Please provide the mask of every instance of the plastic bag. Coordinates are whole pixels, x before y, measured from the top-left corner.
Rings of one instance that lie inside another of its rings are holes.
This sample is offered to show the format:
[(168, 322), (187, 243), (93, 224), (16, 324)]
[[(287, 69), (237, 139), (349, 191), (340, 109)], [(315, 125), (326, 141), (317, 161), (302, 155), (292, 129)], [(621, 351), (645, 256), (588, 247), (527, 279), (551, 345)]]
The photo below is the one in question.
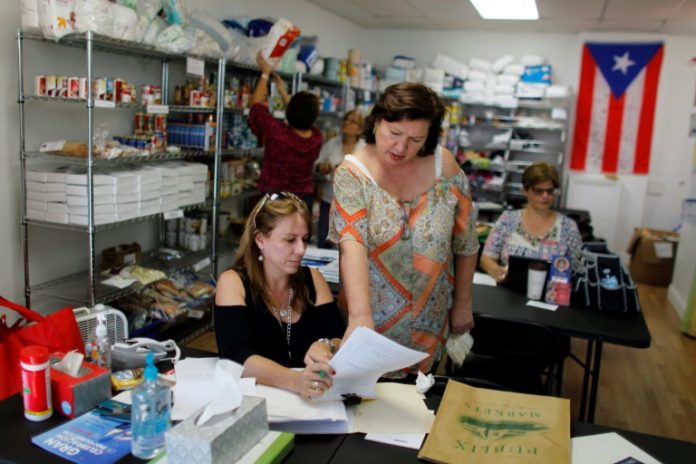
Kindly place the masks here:
[(112, 4), (105, 0), (74, 0), (75, 29), (79, 32), (85, 32), (90, 30), (95, 33), (112, 36), (114, 32), (114, 23), (112, 15)]
[(38, 2), (38, 12), (39, 24), (44, 37), (54, 39), (58, 39), (67, 34), (74, 32), (73, 7), (73, 0), (43, 0)]
[(168, 27), (159, 34), (154, 44), (157, 48), (174, 53), (184, 53), (189, 51), (196, 45), (195, 32), (187, 30), (177, 24)]

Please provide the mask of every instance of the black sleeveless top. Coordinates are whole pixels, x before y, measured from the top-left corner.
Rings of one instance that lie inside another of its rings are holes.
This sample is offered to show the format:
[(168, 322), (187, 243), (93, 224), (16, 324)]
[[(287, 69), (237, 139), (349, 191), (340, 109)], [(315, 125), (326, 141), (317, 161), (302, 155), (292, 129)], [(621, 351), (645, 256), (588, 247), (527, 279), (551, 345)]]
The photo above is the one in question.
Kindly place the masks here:
[[(215, 305), (214, 322), (219, 355), (242, 364), (252, 355), (260, 355), (287, 367), (304, 367), (304, 357), (311, 344), (320, 338), (342, 338), (345, 328), (344, 321), (334, 302), (328, 303), (318, 306), (311, 305), (303, 311), (299, 320), (291, 325), (289, 351), (287, 339), (287, 324), (278, 322), (261, 298), (253, 299), (251, 287), (244, 280), (246, 306), (223, 306)], [(316, 291), (309, 267), (302, 267), (301, 270), (308, 285), (310, 302), (316, 301)]]

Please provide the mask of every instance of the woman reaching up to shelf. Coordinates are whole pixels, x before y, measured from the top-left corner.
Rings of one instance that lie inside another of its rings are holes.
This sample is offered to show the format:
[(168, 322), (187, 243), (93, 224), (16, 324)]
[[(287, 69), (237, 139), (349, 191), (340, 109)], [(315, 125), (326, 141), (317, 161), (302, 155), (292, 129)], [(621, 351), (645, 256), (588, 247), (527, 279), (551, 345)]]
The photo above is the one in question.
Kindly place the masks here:
[(327, 239), (330, 207), (333, 199), (333, 188), (332, 183), (334, 170), (342, 161), (345, 155), (354, 152), (365, 144), (360, 138), (364, 125), (364, 117), (356, 110), (352, 110), (345, 113), (342, 121), (341, 134), (328, 140), (322, 147), (319, 157), (315, 163), (316, 176), (320, 203), (320, 212), (317, 238), (318, 246), (322, 248), (329, 246)]
[(282, 191), (291, 192), (304, 200), (312, 212), (314, 189), (314, 163), (319, 154), (323, 140), (322, 132), (314, 125), (319, 113), (319, 102), (317, 96), (308, 92), (298, 92), (290, 98), (287, 93), (283, 79), (274, 72), (273, 77), (285, 106), (285, 122), (275, 118), (264, 103), (268, 93), (268, 81), (274, 68), (258, 53), (257, 63), (262, 73), (252, 95), (252, 104), (249, 115), (249, 125), (254, 134), (262, 141), (265, 147), (260, 176), (256, 187), (263, 193)]
[(527, 203), (524, 209), (504, 212), (497, 221), (486, 242), (480, 261), (482, 269), (500, 283), (507, 277), (507, 266), (510, 255), (548, 260), (555, 255), (562, 255), (570, 257), (574, 264), (578, 263), (582, 242), (577, 225), (573, 220), (560, 213), (553, 211), (552, 207), (559, 193), (560, 181), (558, 172), (553, 165), (539, 161), (527, 167), (524, 171), (522, 181)]
[(291, 390), (305, 397), (318, 397), (331, 386), (333, 373), (328, 364), (338, 346), (345, 327), (327, 283), (317, 270), (300, 266), (309, 235), (310, 214), (305, 203), (291, 192), (264, 194), (247, 220), (233, 267), (222, 274), (217, 283), (214, 320), (219, 355), (244, 365), (243, 376), (256, 378), (259, 383)]

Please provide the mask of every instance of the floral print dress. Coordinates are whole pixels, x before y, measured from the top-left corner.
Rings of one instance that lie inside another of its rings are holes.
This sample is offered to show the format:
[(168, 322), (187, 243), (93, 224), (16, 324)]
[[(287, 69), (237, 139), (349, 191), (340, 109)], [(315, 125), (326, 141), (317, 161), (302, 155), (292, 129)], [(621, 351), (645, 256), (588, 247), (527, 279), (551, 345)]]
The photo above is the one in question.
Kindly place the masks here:
[(526, 232), (522, 223), (522, 210), (505, 211), (500, 217), (488, 237), (482, 253), (495, 259), (503, 266), (507, 265), (510, 255), (546, 260), (550, 260), (553, 255), (561, 255), (570, 257), (574, 265), (578, 264), (581, 251), (582, 240), (576, 223), (571, 219), (559, 213), (556, 213), (556, 221), (550, 230), (542, 237), (533, 236)]
[(454, 255), (470, 256), (477, 253), (478, 246), (469, 187), (463, 171), (448, 179), (442, 176), (442, 150), (439, 146), (434, 156), (436, 178), (433, 186), (409, 202), (399, 200), (379, 186), (362, 163), (350, 154), (345, 158), (351, 163), (345, 163), (336, 170), (334, 178), (334, 192), (329, 237), (334, 243), (352, 239), (362, 244), (368, 249), (370, 299), (376, 330), (400, 344), (430, 354), (423, 362), (406, 370), (412, 373), (429, 372), (441, 355), (449, 330), (449, 311), (452, 307), (454, 282)]

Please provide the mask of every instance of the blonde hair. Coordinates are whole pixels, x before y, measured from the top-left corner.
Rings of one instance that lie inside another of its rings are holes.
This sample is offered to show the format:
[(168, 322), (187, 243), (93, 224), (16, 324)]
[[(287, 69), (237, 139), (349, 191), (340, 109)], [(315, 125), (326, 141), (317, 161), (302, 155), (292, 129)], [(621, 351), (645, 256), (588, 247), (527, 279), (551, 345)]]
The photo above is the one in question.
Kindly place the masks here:
[[(250, 285), (252, 292), (252, 299), (258, 304), (259, 297), (269, 309), (272, 305), (272, 300), (266, 286), (262, 263), (259, 259), (261, 253), (256, 243), (255, 238), (257, 234), (269, 235), (283, 218), (296, 214), (300, 215), (309, 227), (311, 223), (311, 216), (306, 203), (293, 194), (282, 192), (270, 194), (265, 194), (252, 211), (246, 221), (244, 230), (237, 250), (232, 268)], [(301, 270), (290, 277), (290, 287), (295, 291), (295, 301), (301, 303), (295, 308), (300, 311), (310, 306), (308, 285), (305, 279), (304, 274)]]

